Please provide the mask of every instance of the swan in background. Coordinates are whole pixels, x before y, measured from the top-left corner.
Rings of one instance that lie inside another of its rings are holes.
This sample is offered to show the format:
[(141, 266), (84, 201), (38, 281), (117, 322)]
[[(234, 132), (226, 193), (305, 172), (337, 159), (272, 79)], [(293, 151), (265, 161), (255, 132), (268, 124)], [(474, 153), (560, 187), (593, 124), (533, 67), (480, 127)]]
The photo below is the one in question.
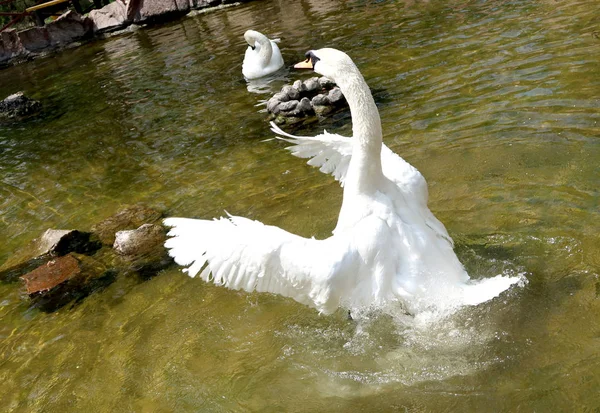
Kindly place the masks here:
[(242, 72), (245, 78), (250, 80), (259, 78), (270, 74), (278, 70), (283, 67), (284, 63), (281, 53), (277, 45), (279, 39), (271, 40), (261, 33), (253, 30), (249, 30), (244, 33), (244, 37), (249, 46), (246, 51), (242, 67)]
[(176, 262), (192, 277), (199, 275), (203, 280), (234, 289), (282, 294), (328, 315), (341, 306), (355, 311), (363, 308), (398, 303), (413, 314), (424, 312), (448, 313), (463, 305), (474, 305), (489, 300), (519, 281), (519, 277), (498, 276), (480, 281), (471, 280), (453, 251), (452, 241), (444, 227), (427, 208), (427, 185), (421, 174), (382, 144), (382, 129), (378, 111), (368, 86), (352, 60), (342, 51), (327, 48), (308, 52), (306, 64), (312, 66), (316, 72), (333, 80), (339, 85), (349, 104), (353, 126), (353, 139), (325, 133), (315, 138), (295, 137), (275, 130), (294, 142), (296, 155), (312, 157), (310, 163), (330, 173), (343, 183), (343, 199), (338, 221), (332, 236), (323, 240), (300, 237), (279, 228), (241, 217), (231, 216), (210, 221), (184, 218), (166, 218), (165, 225), (172, 227), (165, 245)]

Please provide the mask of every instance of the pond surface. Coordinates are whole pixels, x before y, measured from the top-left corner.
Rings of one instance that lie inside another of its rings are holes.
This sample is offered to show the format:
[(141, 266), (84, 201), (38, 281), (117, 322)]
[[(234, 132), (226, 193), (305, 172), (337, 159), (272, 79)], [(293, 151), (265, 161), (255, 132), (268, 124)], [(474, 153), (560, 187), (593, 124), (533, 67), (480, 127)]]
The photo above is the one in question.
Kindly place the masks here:
[[(180, 216), (211, 218), (230, 211), (307, 236), (325, 237), (334, 228), (342, 194), (337, 182), (284, 151), (285, 144), (272, 140), (262, 102), (283, 85), (311, 75), (287, 71), (260, 93), (249, 93), (241, 74), (245, 30), (251, 28), (278, 38), (287, 64), (300, 60), (307, 49), (329, 46), (344, 50), (354, 59), (373, 91), (381, 112), (385, 143), (421, 171), (429, 183), (430, 207), (456, 240), (458, 255), (473, 278), (523, 273), (529, 282), (479, 306), (466, 309), (443, 321), (425, 327), (402, 315), (366, 314), (358, 321), (348, 321), (343, 311), (329, 317), (281, 296), (230, 291), (189, 278), (174, 267), (146, 282), (124, 277), (78, 304), (47, 315), (29, 307), (20, 297), (18, 284), (0, 284), (0, 410), (14, 412), (175, 412), (594, 411), (600, 407), (600, 92), (598, 3), (572, 0), (532, 1), (386, 1), (266, 0), (183, 19), (168, 25), (132, 31), (0, 71), (0, 98), (20, 90), (44, 103), (42, 118), (0, 127), (0, 263), (48, 228), (86, 228), (129, 205), (141, 203)], [(299, 131), (313, 136), (323, 130), (351, 134), (350, 114), (343, 112)]]

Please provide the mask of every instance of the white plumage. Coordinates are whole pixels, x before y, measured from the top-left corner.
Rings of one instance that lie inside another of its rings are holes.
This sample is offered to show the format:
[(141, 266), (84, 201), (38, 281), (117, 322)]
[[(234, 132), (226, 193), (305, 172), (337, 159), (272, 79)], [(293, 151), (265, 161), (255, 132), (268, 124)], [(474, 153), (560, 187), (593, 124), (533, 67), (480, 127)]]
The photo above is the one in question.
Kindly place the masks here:
[(253, 30), (249, 30), (245, 32), (244, 37), (249, 46), (246, 50), (242, 66), (242, 73), (246, 79), (256, 79), (270, 74), (278, 70), (283, 67), (284, 63), (281, 53), (277, 45), (279, 39), (271, 40), (261, 33)]
[(315, 137), (295, 137), (272, 125), (274, 131), (293, 144), (290, 150), (297, 156), (311, 159), (307, 162), (332, 175), (343, 184), (343, 200), (337, 224), (332, 236), (324, 240), (307, 239), (259, 222), (240, 217), (231, 216), (211, 221), (180, 218), (167, 218), (165, 224), (172, 227), (166, 245), (177, 263), (187, 267), (187, 273), (229, 288), (280, 294), (329, 314), (341, 306), (350, 309), (399, 302), (412, 312), (453, 308), (466, 304), (473, 305), (493, 298), (516, 282), (520, 278), (499, 276), (479, 282), (472, 282), (454, 253), (452, 241), (442, 223), (437, 220), (427, 207), (427, 186), (423, 176), (417, 170), (382, 144), (382, 134), (379, 114), (366, 82), (350, 58), (344, 53), (334, 49), (322, 49), (306, 53), (315, 71), (334, 80), (340, 87), (350, 106), (353, 124), (353, 139), (326, 133)]

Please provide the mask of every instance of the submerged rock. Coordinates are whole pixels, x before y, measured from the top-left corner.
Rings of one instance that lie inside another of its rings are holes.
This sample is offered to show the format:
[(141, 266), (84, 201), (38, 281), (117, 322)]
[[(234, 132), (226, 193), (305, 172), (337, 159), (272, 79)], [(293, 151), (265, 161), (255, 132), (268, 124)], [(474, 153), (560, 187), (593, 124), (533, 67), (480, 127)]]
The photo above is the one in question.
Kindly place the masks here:
[(41, 111), (42, 106), (40, 102), (29, 98), (24, 95), (23, 92), (17, 92), (0, 101), (0, 118), (11, 119), (16, 119), (28, 117), (36, 114)]
[(52, 312), (74, 300), (80, 300), (95, 291), (108, 285), (115, 279), (116, 271), (107, 267), (100, 262), (88, 256), (74, 253), (50, 260), (32, 271), (20, 277), (24, 283), (27, 295), (35, 307), (47, 312)]
[(152, 224), (145, 224), (136, 229), (120, 231), (116, 233), (114, 245), (113, 247), (129, 265), (128, 270), (133, 270), (145, 278), (152, 277), (159, 271), (165, 268), (173, 262), (173, 260), (164, 246), (167, 230), (162, 225)]
[(125, 209), (97, 224), (92, 227), (92, 231), (100, 240), (103, 244), (112, 247), (115, 242), (115, 234), (119, 231), (133, 229), (137, 228), (144, 224), (151, 223), (155, 223), (162, 218), (162, 213), (153, 209), (145, 207), (140, 205), (136, 205)]
[(284, 85), (280, 92), (275, 93), (267, 102), (267, 111), (272, 115), (271, 119), (274, 119), (275, 123), (282, 124), (291, 124), (300, 122), (313, 115), (323, 116), (339, 108), (344, 106), (346, 102), (340, 89), (336, 86), (334, 82), (325, 77), (313, 77), (303, 81), (297, 80), (291, 85)]
[(18, 277), (47, 262), (56, 257), (62, 256), (72, 252), (83, 254), (92, 254), (98, 250), (101, 246), (100, 242), (94, 239), (89, 232), (83, 232), (75, 230), (63, 230), (49, 229), (38, 239), (34, 239), (29, 245), (7, 260), (0, 268), (0, 281), (5, 282), (11, 282), (16, 281)]

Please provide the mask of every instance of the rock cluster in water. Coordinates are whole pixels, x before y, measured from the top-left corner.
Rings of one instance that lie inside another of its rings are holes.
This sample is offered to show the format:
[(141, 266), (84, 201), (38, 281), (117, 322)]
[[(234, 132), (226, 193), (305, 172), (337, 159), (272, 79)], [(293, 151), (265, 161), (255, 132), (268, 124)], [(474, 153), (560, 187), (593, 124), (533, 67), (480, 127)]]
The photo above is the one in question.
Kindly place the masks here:
[(272, 115), (277, 124), (296, 123), (308, 117), (317, 115), (322, 116), (330, 113), (336, 109), (347, 105), (346, 101), (339, 87), (331, 80), (325, 77), (313, 77), (304, 81), (300, 80), (296, 80), (292, 85), (286, 85), (277, 93), (267, 101), (267, 110)]
[(38, 239), (9, 259), (0, 269), (0, 282), (8, 283), (20, 281), (24, 287), (25, 296), (35, 307), (51, 313), (69, 303), (78, 301), (92, 293), (107, 286), (120, 275), (135, 275), (145, 279), (152, 277), (172, 263), (164, 244), (167, 230), (160, 223), (162, 213), (142, 206), (134, 206), (126, 209), (92, 227), (91, 231), (65, 230), (49, 229)]
[(39, 112), (42, 106), (40, 102), (29, 98), (24, 95), (23, 92), (17, 92), (0, 101), (0, 120), (5, 119), (19, 119), (31, 116)]

